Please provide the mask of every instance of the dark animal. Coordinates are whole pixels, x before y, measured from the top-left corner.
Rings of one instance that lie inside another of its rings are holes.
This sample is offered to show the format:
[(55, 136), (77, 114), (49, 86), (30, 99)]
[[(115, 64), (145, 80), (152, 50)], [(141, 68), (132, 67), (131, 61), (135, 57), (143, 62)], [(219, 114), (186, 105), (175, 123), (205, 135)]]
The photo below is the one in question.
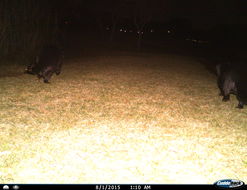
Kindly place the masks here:
[(217, 80), (218, 86), (220, 90), (220, 95), (223, 96), (222, 102), (223, 101), (229, 101), (230, 99), (230, 94), (235, 94), (239, 102), (237, 108), (238, 108), (242, 109), (247, 103), (247, 82), (246, 67), (247, 66), (242, 63), (227, 63), (223, 64), (219, 64), (216, 66), (217, 76)]
[(54, 73), (56, 73), (56, 75), (59, 75), (61, 71), (62, 63), (62, 59), (63, 57), (61, 52), (57, 47), (53, 46), (45, 46), (41, 51), (39, 55), (36, 58), (35, 62), (28, 65), (26, 69), (25, 68), (25, 73), (36, 75), (37, 75), (39, 79), (42, 78), (43, 78), (44, 82), (47, 83), (48, 83)]

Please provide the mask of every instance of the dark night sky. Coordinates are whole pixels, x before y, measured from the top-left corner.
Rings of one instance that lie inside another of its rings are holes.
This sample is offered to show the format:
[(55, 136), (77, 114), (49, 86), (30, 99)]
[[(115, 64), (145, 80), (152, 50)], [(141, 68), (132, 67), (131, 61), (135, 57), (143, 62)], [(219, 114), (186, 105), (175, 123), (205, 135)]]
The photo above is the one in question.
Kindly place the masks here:
[(216, 24), (232, 24), (236, 23), (247, 24), (247, 2), (244, 0), (160, 0), (161, 4), (161, 15), (160, 19), (168, 20), (172, 18), (188, 18), (191, 22), (199, 27), (210, 27)]
[(205, 1), (191, 0), (181, 1), (177, 0), (173, 0), (171, 5), (171, 9), (170, 10), (168, 9), (169, 13), (171, 17), (175, 16), (180, 17), (184, 17), (190, 19), (193, 23), (197, 24), (202, 27), (207, 27), (207, 25), (221, 24), (225, 24), (230, 23), (228, 24), (237, 23), (246, 23), (246, 11), (247, 13), (246, 7), (247, 3), (243, 1), (245, 0), (209, 0)]
[[(204, 28), (209, 28), (217, 24), (247, 24), (247, 4), (246, 0), (149, 0), (153, 5), (155, 9), (155, 13), (153, 17), (152, 16), (153, 21), (168, 21), (175, 18), (184, 18), (190, 20), (195, 27)], [(84, 19), (88, 13), (96, 15), (103, 11), (108, 11), (113, 9), (114, 3), (119, 2), (133, 2), (136, 0), (72, 0), (64, 0), (66, 7), (65, 11), (70, 11), (75, 8), (80, 14), (84, 15)]]

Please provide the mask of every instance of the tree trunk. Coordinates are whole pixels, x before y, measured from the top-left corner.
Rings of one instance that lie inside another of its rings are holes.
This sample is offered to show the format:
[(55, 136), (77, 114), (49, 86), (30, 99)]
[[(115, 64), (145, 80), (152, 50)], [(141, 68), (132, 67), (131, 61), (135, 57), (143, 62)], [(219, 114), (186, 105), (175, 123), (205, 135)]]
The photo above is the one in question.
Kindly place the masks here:
[(115, 38), (116, 26), (116, 22), (114, 22), (112, 26), (110, 38), (110, 42), (113, 42), (114, 36)]
[(143, 38), (141, 31), (138, 35), (137, 40), (137, 45), (138, 51), (141, 51), (142, 43), (142, 36)]

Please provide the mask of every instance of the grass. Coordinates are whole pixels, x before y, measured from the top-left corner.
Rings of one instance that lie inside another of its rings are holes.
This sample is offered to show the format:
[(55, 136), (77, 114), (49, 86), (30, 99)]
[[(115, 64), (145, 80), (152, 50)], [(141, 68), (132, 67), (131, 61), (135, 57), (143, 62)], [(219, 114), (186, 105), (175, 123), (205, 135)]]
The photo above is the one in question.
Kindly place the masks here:
[(44, 84), (33, 76), (21, 74), (24, 67), (20, 64), (6, 64), (0, 68), (0, 136), (1, 140), (0, 149), (0, 183), (169, 183), (213, 183), (219, 179), (232, 178), (247, 182), (247, 113), (246, 108), (242, 110), (236, 109), (237, 101), (233, 96), (230, 102), (223, 103), (218, 95), (218, 91), (214, 76), (209, 73), (194, 58), (174, 55), (166, 55), (145, 54), (141, 55), (114, 55), (89, 57), (66, 60), (61, 75), (53, 77), (50, 84)]

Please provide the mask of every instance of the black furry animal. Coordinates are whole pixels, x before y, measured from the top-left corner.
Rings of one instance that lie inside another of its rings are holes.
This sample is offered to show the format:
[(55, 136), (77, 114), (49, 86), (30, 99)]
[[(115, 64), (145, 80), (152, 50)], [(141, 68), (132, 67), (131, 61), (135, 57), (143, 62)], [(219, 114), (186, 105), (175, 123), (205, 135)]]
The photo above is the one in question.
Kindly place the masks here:
[(59, 75), (61, 71), (62, 63), (62, 59), (63, 57), (61, 51), (55, 46), (45, 46), (41, 51), (39, 55), (36, 58), (35, 62), (28, 65), (26, 69), (25, 68), (25, 73), (36, 75), (37, 75), (39, 79), (42, 78), (43, 78), (44, 82), (47, 83), (48, 83), (54, 73), (56, 73), (56, 75)]
[(229, 101), (230, 99), (230, 94), (235, 94), (239, 102), (237, 108), (238, 108), (242, 109), (247, 103), (247, 82), (246, 67), (247, 66), (242, 63), (228, 63), (224, 64), (219, 64), (216, 66), (217, 76), (217, 80), (218, 86), (220, 90), (220, 95), (223, 96), (222, 102), (223, 101)]

